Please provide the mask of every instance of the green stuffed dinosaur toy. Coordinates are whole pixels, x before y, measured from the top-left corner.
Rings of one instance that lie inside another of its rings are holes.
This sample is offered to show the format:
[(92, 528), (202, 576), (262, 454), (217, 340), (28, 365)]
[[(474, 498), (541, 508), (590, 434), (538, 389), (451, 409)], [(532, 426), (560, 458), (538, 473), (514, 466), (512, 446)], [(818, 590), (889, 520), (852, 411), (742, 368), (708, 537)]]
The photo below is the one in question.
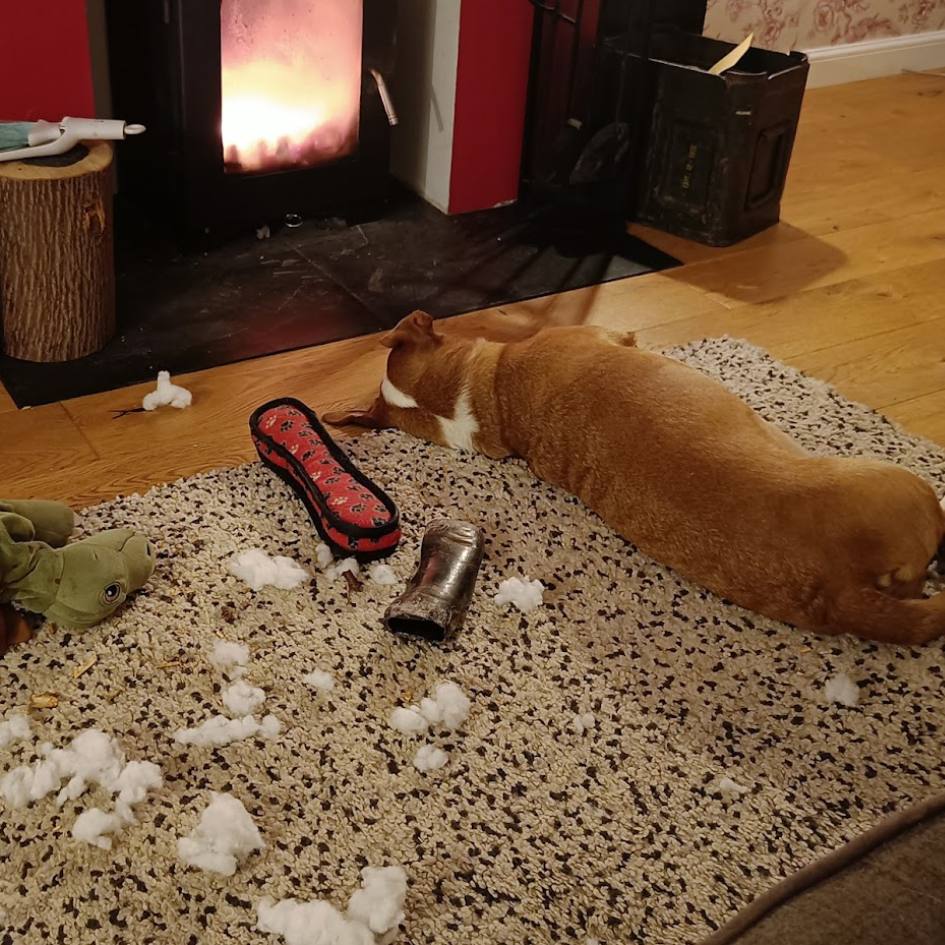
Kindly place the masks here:
[[(4, 636), (22, 638), (22, 625), (14, 620), (10, 603), (28, 612), (41, 614), (58, 625), (71, 628), (87, 628), (107, 618), (121, 605), (129, 594), (143, 586), (154, 572), (155, 550), (146, 537), (129, 529), (113, 529), (67, 545), (75, 524), (71, 508), (59, 503), (39, 500), (27, 501), (0, 500), (0, 654), (4, 648)], [(4, 635), (5, 619), (10, 625)]]

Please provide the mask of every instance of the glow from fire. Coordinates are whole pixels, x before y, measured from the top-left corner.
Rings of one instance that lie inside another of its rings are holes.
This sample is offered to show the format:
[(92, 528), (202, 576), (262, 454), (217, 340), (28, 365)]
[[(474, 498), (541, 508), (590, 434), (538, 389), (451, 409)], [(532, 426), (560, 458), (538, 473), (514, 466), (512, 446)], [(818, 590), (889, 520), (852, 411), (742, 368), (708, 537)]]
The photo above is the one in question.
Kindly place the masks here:
[(353, 152), (357, 148), (360, 105), (363, 0), (221, 0), (221, 49), (222, 137), (226, 172), (236, 173), (310, 166), (335, 160)]

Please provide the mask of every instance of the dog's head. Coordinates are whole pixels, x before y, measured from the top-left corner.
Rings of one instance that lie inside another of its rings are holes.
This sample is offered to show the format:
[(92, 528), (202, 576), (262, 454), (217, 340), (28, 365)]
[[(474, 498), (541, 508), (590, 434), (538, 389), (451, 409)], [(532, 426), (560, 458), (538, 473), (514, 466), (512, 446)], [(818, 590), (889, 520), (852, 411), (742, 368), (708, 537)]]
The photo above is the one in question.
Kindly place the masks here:
[(381, 340), (390, 349), (385, 376), (378, 394), (367, 409), (350, 409), (325, 413), (324, 420), (333, 426), (350, 424), (378, 429), (396, 428), (415, 436), (446, 446), (478, 448), (473, 441), (479, 427), (471, 407), (467, 371), (469, 354), (473, 343), (459, 338), (448, 338), (435, 330), (432, 317), (423, 312), (416, 311), (404, 319)]

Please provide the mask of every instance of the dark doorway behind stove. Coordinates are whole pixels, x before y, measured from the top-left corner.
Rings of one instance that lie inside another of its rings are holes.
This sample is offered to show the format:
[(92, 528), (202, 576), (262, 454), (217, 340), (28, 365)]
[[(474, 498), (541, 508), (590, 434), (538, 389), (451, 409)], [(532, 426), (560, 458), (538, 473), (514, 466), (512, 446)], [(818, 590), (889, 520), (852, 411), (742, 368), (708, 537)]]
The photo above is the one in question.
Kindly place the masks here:
[(387, 193), (391, 121), (384, 104), (385, 80), (394, 67), (398, 0), (107, 0), (109, 58), (115, 114), (134, 115), (149, 128), (145, 140), (126, 143), (118, 153), (122, 197), (166, 219), (184, 233), (225, 231), (232, 226), (255, 226), (314, 214), (359, 217), (377, 207)]

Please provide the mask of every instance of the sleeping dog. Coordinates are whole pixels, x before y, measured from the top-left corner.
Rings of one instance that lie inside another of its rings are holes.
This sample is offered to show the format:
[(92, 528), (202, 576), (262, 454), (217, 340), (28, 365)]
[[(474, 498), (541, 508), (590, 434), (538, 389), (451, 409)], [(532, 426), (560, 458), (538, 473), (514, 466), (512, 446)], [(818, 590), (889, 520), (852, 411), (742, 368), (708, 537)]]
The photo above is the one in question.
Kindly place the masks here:
[(945, 514), (930, 485), (900, 466), (870, 459), (825, 457), (811, 454), (762, 418), (722, 384), (673, 359), (636, 348), (633, 337), (591, 327), (547, 327), (525, 340), (506, 344), (446, 337), (436, 331), (429, 315), (415, 311), (383, 339), (391, 349), (381, 390), (370, 408), (326, 415), (329, 423), (396, 428), (444, 446), (477, 451), (494, 458), (521, 456), (536, 476), (573, 493), (629, 542), (690, 580), (767, 617), (825, 633), (850, 633), (878, 641), (918, 645), (945, 634), (945, 593), (926, 599), (921, 596), (929, 564), (945, 534)]

